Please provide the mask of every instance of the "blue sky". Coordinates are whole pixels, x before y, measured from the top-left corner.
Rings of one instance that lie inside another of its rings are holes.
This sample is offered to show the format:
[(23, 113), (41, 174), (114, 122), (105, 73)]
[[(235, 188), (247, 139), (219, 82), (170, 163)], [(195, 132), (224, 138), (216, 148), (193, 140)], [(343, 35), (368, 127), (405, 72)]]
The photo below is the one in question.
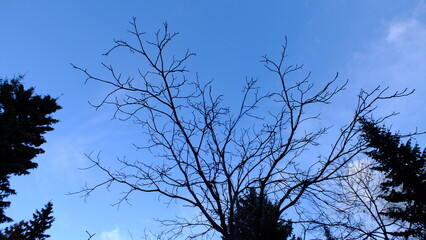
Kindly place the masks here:
[[(12, 178), (12, 186), (18, 190), (18, 195), (10, 198), (12, 205), (6, 212), (15, 219), (28, 219), (35, 210), (41, 207), (49, 200), (53, 201), (56, 220), (50, 232), (52, 239), (86, 239), (86, 230), (96, 234), (95, 240), (127, 240), (131, 231), (135, 240), (147, 229), (156, 230), (157, 223), (151, 219), (187, 214), (184, 209), (160, 204), (156, 195), (138, 194), (131, 198), (132, 206), (111, 207), (117, 198), (118, 189), (96, 192), (86, 200), (65, 193), (78, 190), (86, 183), (95, 183), (103, 178), (96, 173), (78, 170), (89, 164), (83, 153), (102, 151), (102, 157), (113, 164), (117, 156), (140, 157), (131, 144), (141, 140), (138, 128), (129, 122), (110, 121), (114, 109), (106, 107), (97, 111), (88, 105), (88, 101), (98, 102), (107, 91), (104, 86), (90, 82), (84, 85), (84, 76), (71, 67), (71, 63), (102, 74), (100, 62), (104, 61), (118, 64), (130, 72), (137, 63), (134, 59), (118, 54), (108, 58), (101, 55), (113, 45), (113, 39), (128, 38), (129, 21), (134, 16), (145, 33), (152, 33), (162, 26), (162, 22), (168, 22), (171, 29), (180, 33), (173, 45), (175, 51), (180, 54), (188, 49), (198, 54), (188, 65), (192, 73), (198, 72), (203, 81), (213, 80), (216, 91), (222, 93), (229, 104), (235, 101), (235, 92), (240, 91), (246, 77), (258, 77), (261, 85), (273, 87), (271, 76), (259, 61), (261, 55), (278, 56), (283, 39), (288, 36), (288, 64), (305, 64), (305, 71), (312, 71), (313, 82), (320, 84), (331, 79), (338, 71), (342, 80), (349, 79), (350, 83), (345, 93), (337, 98), (332, 110), (323, 110), (331, 116), (323, 118), (338, 123), (348, 117), (355, 105), (356, 96), (361, 88), (371, 89), (378, 85), (387, 86), (394, 90), (408, 88), (417, 90), (412, 96), (381, 106), (379, 112), (386, 113), (397, 111), (402, 113), (388, 122), (396, 129), (411, 131), (418, 127), (423, 130), (426, 106), (426, 7), (425, 1), (389, 1), (385, 0), (357, 1), (256, 1), (252, 0), (242, 1), (81, 1), (19, 1), (0, 0), (0, 77), (10, 77), (26, 73), (25, 85), (36, 87), (36, 92), (58, 97), (63, 109), (55, 115), (60, 121), (47, 136), (46, 153), (38, 157), (39, 167), (27, 176)], [(423, 138), (419, 138), (419, 143), (426, 143)]]

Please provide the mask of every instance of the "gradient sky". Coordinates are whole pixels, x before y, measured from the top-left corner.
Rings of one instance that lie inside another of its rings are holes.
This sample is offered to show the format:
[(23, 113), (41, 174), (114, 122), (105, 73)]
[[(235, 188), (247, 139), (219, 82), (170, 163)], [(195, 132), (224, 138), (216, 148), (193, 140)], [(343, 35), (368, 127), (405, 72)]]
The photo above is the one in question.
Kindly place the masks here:
[[(137, 63), (122, 53), (107, 58), (101, 55), (113, 45), (113, 39), (128, 39), (129, 20), (136, 16), (141, 30), (151, 34), (168, 21), (171, 30), (180, 33), (172, 47), (178, 54), (190, 49), (198, 55), (188, 63), (192, 74), (199, 72), (202, 81), (214, 80), (216, 92), (224, 94), (226, 102), (233, 103), (236, 92), (240, 91), (246, 77), (258, 77), (261, 85), (271, 86), (273, 79), (259, 61), (262, 55), (277, 56), (284, 38), (288, 37), (288, 64), (305, 64), (304, 71), (312, 71), (312, 81), (319, 84), (331, 79), (339, 72), (341, 80), (350, 79), (346, 93), (337, 98), (332, 110), (323, 110), (334, 114), (330, 119), (337, 124), (350, 116), (360, 89), (370, 90), (378, 85), (388, 86), (393, 90), (408, 88), (417, 90), (412, 96), (380, 106), (379, 112), (386, 114), (395, 111), (402, 113), (387, 123), (400, 131), (425, 130), (426, 96), (426, 5), (424, 1), (359, 0), (265, 1), (198, 1), (192, 0), (158, 1), (92, 1), (0, 0), (0, 76), (4, 78), (26, 73), (25, 86), (35, 86), (37, 93), (59, 97), (59, 104), (64, 108), (54, 115), (60, 121), (53, 132), (47, 134), (46, 153), (36, 158), (40, 166), (29, 175), (13, 178), (11, 184), (19, 194), (10, 198), (12, 204), (6, 213), (16, 220), (27, 219), (48, 201), (53, 201), (55, 221), (50, 231), (51, 239), (72, 240), (87, 238), (86, 230), (97, 235), (92, 240), (130, 240), (129, 232), (138, 240), (145, 229), (156, 231), (158, 224), (152, 219), (175, 215), (191, 214), (184, 209), (160, 204), (156, 195), (136, 194), (130, 200), (132, 205), (111, 206), (118, 198), (119, 188), (98, 191), (85, 200), (75, 195), (70, 196), (66, 194), (80, 189), (86, 183), (95, 183), (103, 178), (98, 172), (78, 170), (89, 164), (83, 153), (102, 151), (102, 158), (113, 165), (116, 157), (141, 158), (131, 144), (141, 140), (138, 128), (129, 122), (110, 121), (114, 109), (106, 107), (97, 111), (88, 105), (88, 101), (98, 102), (107, 91), (106, 87), (92, 82), (84, 84), (85, 76), (71, 67), (70, 62), (97, 73), (105, 73), (100, 65), (102, 61), (119, 64), (130, 71)], [(424, 137), (418, 139), (420, 144), (426, 145)]]

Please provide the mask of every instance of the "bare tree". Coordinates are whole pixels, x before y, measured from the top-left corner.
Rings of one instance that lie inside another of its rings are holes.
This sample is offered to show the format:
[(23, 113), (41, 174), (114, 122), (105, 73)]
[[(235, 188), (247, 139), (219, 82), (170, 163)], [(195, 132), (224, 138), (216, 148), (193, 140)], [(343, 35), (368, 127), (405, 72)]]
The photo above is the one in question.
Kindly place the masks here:
[[(370, 157), (370, 153), (374, 147), (369, 143), (370, 148), (365, 153), (364, 158), (350, 163), (346, 167), (342, 169), (339, 178), (321, 185), (322, 194), (310, 195), (311, 205), (313, 211), (306, 215), (305, 222), (310, 223), (312, 228), (324, 228), (333, 231), (333, 235), (341, 239), (410, 239), (414, 238), (419, 239), (423, 239), (422, 235), (408, 234), (398, 234), (401, 233), (413, 232), (414, 224), (408, 221), (403, 221), (397, 218), (391, 218), (384, 213), (391, 207), (393, 203), (384, 198), (383, 184), (390, 180), (384, 173), (378, 170), (379, 163)], [(363, 138), (371, 144), (371, 139), (367, 138), (366, 127), (367, 123), (379, 130), (381, 129), (374, 124), (382, 123), (384, 119), (376, 121), (369, 119), (361, 119), (360, 123), (363, 125)], [(412, 139), (413, 136), (424, 134), (426, 132), (414, 132), (403, 135), (396, 135), (398, 143), (400, 138), (407, 138)], [(404, 162), (408, 159), (405, 155), (392, 152), (396, 158), (394, 162)], [(381, 150), (381, 152), (394, 151), (397, 147), (392, 146), (388, 147), (383, 140), (375, 146), (387, 146), (386, 151)], [(407, 165), (400, 164), (396, 171), (399, 172), (409, 172)], [(403, 187), (394, 187), (391, 191), (397, 191)], [(418, 216), (422, 216), (417, 209)], [(399, 206), (405, 206), (405, 204), (399, 204)], [(387, 132), (389, 136), (394, 136)], [(416, 170), (417, 166), (412, 168)]]
[(167, 24), (155, 34), (153, 41), (147, 41), (133, 18), (131, 31), (135, 44), (122, 40), (115, 40), (115, 44), (105, 55), (123, 48), (142, 57), (146, 64), (139, 72), (139, 76), (125, 78), (110, 65), (101, 63), (110, 74), (107, 78), (97, 77), (88, 70), (72, 65), (84, 73), (87, 79), (109, 85), (112, 89), (96, 108), (111, 104), (116, 109), (114, 117), (124, 120), (131, 119), (141, 126), (149, 142), (137, 149), (149, 151), (155, 159), (155, 163), (119, 159), (123, 168), (111, 169), (104, 165), (99, 156), (88, 155), (93, 167), (105, 173), (105, 181), (82, 189), (79, 193), (87, 196), (100, 187), (121, 184), (127, 189), (117, 203), (123, 202), (135, 192), (152, 192), (196, 209), (199, 214), (195, 219), (178, 218), (162, 222), (172, 228), (174, 233), (179, 234), (187, 228), (195, 228), (200, 231), (189, 233), (188, 238), (200, 237), (213, 232), (227, 240), (236, 239), (235, 208), (240, 197), (250, 188), (256, 188), (261, 195), (267, 195), (280, 206), (280, 214), (297, 205), (305, 194), (314, 194), (318, 189), (316, 185), (338, 177), (339, 170), (365, 149), (365, 143), (359, 138), (358, 119), (372, 113), (377, 101), (408, 95), (406, 91), (386, 95), (386, 89), (376, 89), (371, 92), (361, 91), (350, 122), (341, 127), (327, 154), (314, 160), (305, 159), (303, 165), (299, 156), (309, 147), (319, 146), (317, 140), (331, 128), (327, 127), (307, 132), (305, 126), (313, 121), (319, 120), (319, 113), (308, 113), (319, 104), (327, 105), (335, 95), (344, 90), (347, 82), (337, 85), (337, 75), (321, 87), (314, 86), (309, 80), (309, 75), (297, 81), (287, 79), (290, 74), (301, 69), (300, 65), (286, 65), (287, 42), (282, 47), (281, 53), (277, 61), (264, 56), (262, 61), (267, 69), (273, 73), (280, 85), (279, 89), (266, 93), (257, 87), (255, 79), (246, 80), (238, 110), (223, 105), (222, 95), (214, 95), (211, 82), (202, 83), (197, 76), (192, 81), (188, 76), (187, 61), (196, 54), (186, 51), (180, 58), (168, 52), (168, 46), (178, 33), (170, 33)]
[(314, 209), (318, 215), (313, 212), (309, 221), (313, 227), (326, 227), (339, 239), (393, 239), (389, 233), (394, 230), (399, 228), (397, 221), (385, 217), (381, 213), (386, 207), (388, 203), (380, 197), (381, 193), (380, 184), (384, 177), (381, 173), (371, 170), (372, 161), (365, 159), (351, 162), (342, 172), (339, 177), (327, 186), (323, 186), (323, 194), (319, 195), (311, 195)]

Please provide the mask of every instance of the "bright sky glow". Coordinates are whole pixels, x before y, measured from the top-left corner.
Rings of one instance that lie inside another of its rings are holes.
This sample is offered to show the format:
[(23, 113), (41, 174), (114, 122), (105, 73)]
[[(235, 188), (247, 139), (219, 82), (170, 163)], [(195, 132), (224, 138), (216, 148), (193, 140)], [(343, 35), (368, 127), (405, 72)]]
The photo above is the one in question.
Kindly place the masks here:
[[(51, 239), (73, 240), (87, 238), (86, 230), (97, 235), (91, 240), (129, 240), (129, 230), (136, 240), (143, 235), (144, 229), (156, 231), (158, 224), (152, 219), (187, 214), (189, 210), (161, 204), (166, 200), (155, 195), (139, 194), (129, 198), (132, 205), (122, 204), (119, 209), (111, 206), (116, 200), (120, 189), (114, 188), (109, 191), (98, 191), (86, 200), (66, 193), (79, 190), (86, 183), (95, 183), (103, 178), (91, 172), (78, 170), (89, 164), (84, 154), (101, 151), (102, 158), (112, 165), (117, 157), (144, 159), (130, 144), (141, 141), (138, 128), (130, 122), (110, 121), (114, 109), (106, 107), (97, 111), (87, 103), (100, 101), (107, 91), (104, 86), (91, 82), (84, 84), (84, 76), (71, 67), (71, 63), (104, 75), (100, 62), (116, 64), (126, 71), (137, 65), (137, 60), (122, 53), (106, 58), (101, 55), (113, 45), (113, 39), (128, 39), (129, 20), (135, 15), (141, 29), (149, 35), (161, 27), (163, 22), (168, 22), (171, 30), (180, 33), (173, 46), (175, 53), (180, 54), (189, 49), (198, 55), (188, 63), (192, 75), (198, 72), (202, 81), (214, 80), (215, 91), (224, 95), (225, 101), (231, 104), (240, 91), (247, 77), (258, 77), (262, 87), (273, 87), (275, 82), (259, 61), (261, 55), (278, 56), (283, 39), (288, 36), (288, 64), (304, 64), (305, 73), (312, 71), (312, 80), (319, 85), (333, 78), (338, 71), (341, 80), (350, 79), (346, 93), (337, 97), (332, 110), (324, 110), (324, 121), (337, 125), (351, 115), (359, 89), (371, 90), (378, 85), (389, 86), (391, 90), (417, 89), (413, 95), (382, 106), (379, 111), (385, 114), (395, 111), (402, 113), (386, 123), (402, 131), (425, 130), (424, 121), (426, 114), (426, 3), (422, 1), (392, 1), (384, 0), (336, 1), (268, 1), (195, 1), (191, 0), (169, 1), (96, 1), (0, 0), (0, 77), (10, 77), (20, 74), (26, 74), (24, 85), (37, 87), (35, 92), (59, 97), (59, 104), (64, 108), (54, 115), (60, 121), (47, 136), (46, 153), (36, 159), (40, 166), (27, 176), (13, 178), (11, 184), (19, 194), (10, 198), (12, 204), (6, 213), (16, 220), (31, 218), (32, 213), (51, 200), (54, 205), (55, 223), (50, 231)], [(420, 145), (426, 146), (425, 138), (419, 138)]]

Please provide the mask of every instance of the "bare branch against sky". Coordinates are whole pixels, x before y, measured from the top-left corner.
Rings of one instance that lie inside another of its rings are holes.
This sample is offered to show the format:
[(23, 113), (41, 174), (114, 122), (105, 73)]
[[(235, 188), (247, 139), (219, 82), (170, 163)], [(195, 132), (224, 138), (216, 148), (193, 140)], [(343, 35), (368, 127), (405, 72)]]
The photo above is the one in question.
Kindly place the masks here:
[[(95, 190), (104, 186), (108, 188), (115, 184), (122, 184), (125, 190), (116, 204), (120, 204), (137, 192), (156, 193), (168, 202), (176, 201), (179, 205), (195, 208), (196, 216), (162, 220), (163, 225), (170, 228), (170, 233), (189, 238), (197, 238), (213, 232), (229, 240), (236, 238), (235, 208), (239, 200), (250, 189), (258, 189), (261, 196), (269, 195), (280, 208), (280, 213), (284, 214), (301, 204), (305, 195), (320, 195), (322, 191), (317, 187), (328, 181), (343, 177), (341, 169), (361, 154), (366, 148), (365, 142), (359, 137), (358, 121), (373, 114), (379, 101), (411, 95), (412, 91), (388, 93), (388, 89), (378, 87), (371, 92), (361, 91), (358, 96), (353, 114), (348, 123), (340, 125), (339, 132), (327, 148), (322, 147), (324, 154), (306, 159), (305, 150), (319, 148), (318, 141), (332, 128), (327, 126), (307, 131), (307, 125), (319, 120), (318, 106), (330, 104), (334, 96), (345, 90), (347, 80), (340, 83), (337, 75), (319, 87), (312, 83), (309, 73), (299, 80), (291, 75), (302, 69), (302, 65), (287, 64), (287, 41), (282, 47), (280, 56), (276, 61), (264, 55), (262, 62), (268, 71), (272, 72), (280, 87), (268, 92), (263, 91), (256, 79), (248, 79), (242, 93), (237, 108), (228, 107), (223, 103), (221, 95), (216, 93), (214, 82), (205, 83), (196, 76), (194, 81), (188, 73), (187, 61), (196, 54), (186, 51), (180, 57), (169, 46), (178, 34), (170, 31), (167, 23), (151, 37), (139, 29), (135, 17), (131, 22), (131, 40), (115, 40), (115, 45), (103, 55), (108, 56), (120, 50), (141, 56), (142, 61), (138, 76), (129, 76), (116, 70), (113, 65), (101, 63), (110, 76), (98, 78), (89, 70), (73, 65), (87, 77), (87, 81), (96, 81), (111, 87), (110, 91), (95, 108), (110, 105), (115, 107), (114, 118), (132, 121), (143, 129), (143, 138), (148, 140), (145, 145), (137, 145), (137, 149), (151, 153), (152, 160), (118, 159), (120, 166), (111, 168), (103, 162), (100, 155), (87, 155), (93, 167), (102, 172), (105, 179), (76, 193), (88, 196)], [(293, 221), (304, 221), (301, 215)]]
[[(35, 93), (55, 97), (63, 109), (55, 115), (59, 122), (51, 133), (46, 134), (45, 153), (34, 159), (40, 166), (27, 176), (12, 177), (9, 182), (18, 195), (6, 199), (12, 203), (5, 213), (13, 219), (31, 219), (31, 213), (49, 201), (53, 203), (55, 221), (48, 233), (54, 239), (124, 240), (167, 236), (156, 219), (170, 219), (161, 223), (168, 225), (195, 227), (193, 235), (205, 231), (216, 232), (214, 240), (231, 233), (233, 209), (247, 188), (254, 187), (266, 194), (268, 199), (280, 205), (282, 221), (292, 220), (295, 234), (307, 238), (324, 238), (324, 229), (318, 228), (318, 235), (302, 234), (312, 226), (306, 223), (308, 213), (311, 197), (326, 195), (325, 187), (340, 181), (337, 176), (344, 175), (347, 168), (367, 158), (360, 153), (365, 146), (359, 141), (356, 118), (373, 113), (375, 120), (391, 115), (382, 122), (403, 133), (425, 130), (423, 124), (426, 108), (426, 64), (426, 4), (422, 1), (288, 1), (277, 0), (263, 1), (169, 1), (20, 1), (0, 1), (0, 79), (10, 79), (25, 73), (24, 86), (35, 87)], [(66, 194), (87, 185), (89, 190), (104, 182), (86, 200)], [(382, 100), (404, 89), (415, 92), (408, 97)], [(132, 16), (137, 17), (141, 35), (137, 34), (128, 23)], [(425, 135), (416, 137), (420, 146), (426, 146)], [(89, 165), (96, 165), (91, 170), (80, 171)], [(124, 200), (131, 204), (110, 205)], [(166, 36), (162, 22), (168, 22)], [(77, 72), (69, 63), (81, 67)], [(112, 48), (107, 57), (101, 54)]]

